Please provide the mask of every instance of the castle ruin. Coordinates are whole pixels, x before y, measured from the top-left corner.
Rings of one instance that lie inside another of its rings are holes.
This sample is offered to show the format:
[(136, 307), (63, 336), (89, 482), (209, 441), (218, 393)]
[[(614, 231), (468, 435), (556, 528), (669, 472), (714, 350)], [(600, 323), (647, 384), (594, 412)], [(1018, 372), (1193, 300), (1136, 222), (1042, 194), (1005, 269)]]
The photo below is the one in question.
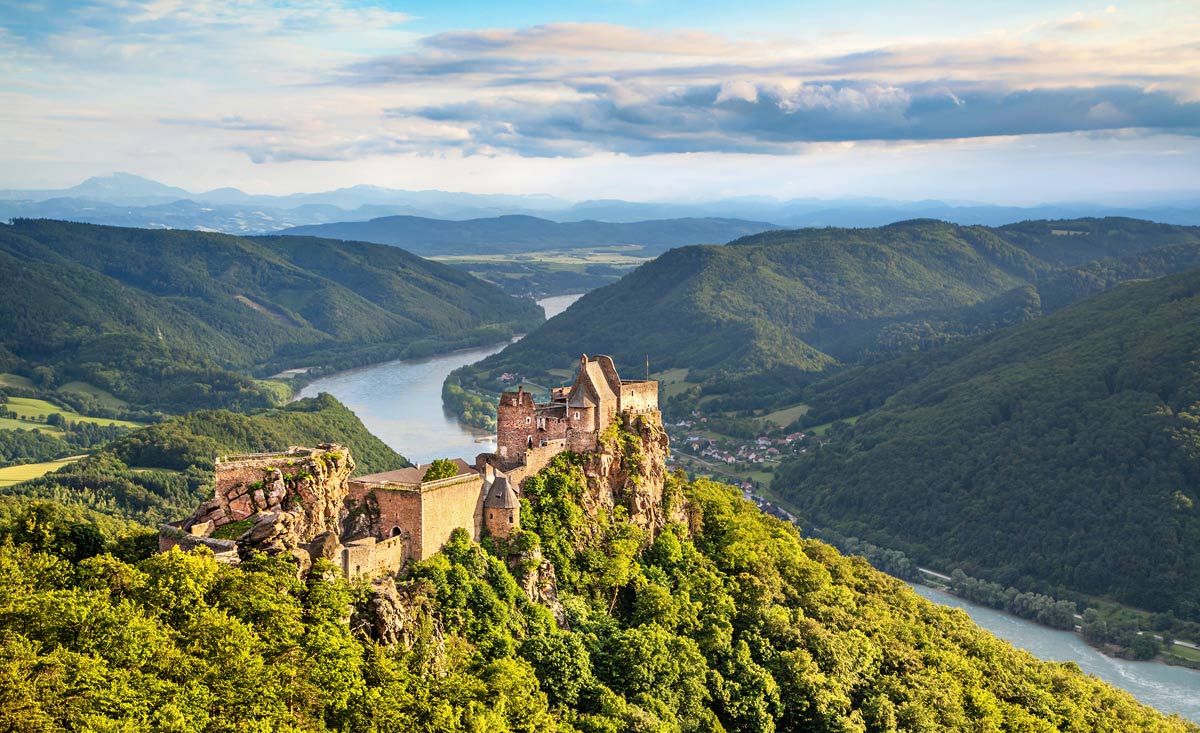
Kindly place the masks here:
[(549, 402), (539, 403), (523, 388), (503, 393), (497, 407), (497, 452), (477, 455), (473, 464), (456, 458), (456, 475), (425, 482), (426, 465), (352, 478), (353, 460), (348, 450), (336, 444), (323, 444), (314, 449), (292, 448), (285, 452), (220, 458), (216, 463), (214, 497), (197, 508), (190, 518), (162, 526), (159, 550), (207, 546), (223, 561), (235, 563), (252, 551), (292, 554), (302, 569), (318, 557), (331, 561), (350, 579), (394, 573), (406, 563), (420, 561), (440, 551), (456, 529), (465, 528), (476, 542), (484, 537), (506, 538), (520, 527), (520, 498), (523, 481), (546, 466), (558, 454), (567, 450), (586, 454), (598, 451), (603, 433), (621, 417), (631, 422), (639, 415), (658, 412), (658, 382), (649, 380), (621, 380), (610, 356), (582, 357), (574, 383), (551, 390)]

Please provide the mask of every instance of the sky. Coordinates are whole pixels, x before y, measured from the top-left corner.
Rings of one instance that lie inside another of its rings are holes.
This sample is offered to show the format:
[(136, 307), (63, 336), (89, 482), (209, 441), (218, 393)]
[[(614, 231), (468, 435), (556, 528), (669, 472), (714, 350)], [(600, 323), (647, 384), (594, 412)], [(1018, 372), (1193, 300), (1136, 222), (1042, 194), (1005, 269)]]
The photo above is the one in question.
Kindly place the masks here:
[(195, 191), (231, 186), (255, 193), (318, 191), (357, 184), (492, 193), (548, 193), (569, 198), (699, 201), (738, 196), (927, 199), (1015, 204), (1088, 201), (1127, 204), (1200, 199), (1200, 1), (1173, 0), (1115, 4), (1064, 2), (708, 2), (667, 0), (609, 0), (605, 2), (371, 2), (367, 0), (0, 0), (0, 188), (56, 188), (122, 170)]

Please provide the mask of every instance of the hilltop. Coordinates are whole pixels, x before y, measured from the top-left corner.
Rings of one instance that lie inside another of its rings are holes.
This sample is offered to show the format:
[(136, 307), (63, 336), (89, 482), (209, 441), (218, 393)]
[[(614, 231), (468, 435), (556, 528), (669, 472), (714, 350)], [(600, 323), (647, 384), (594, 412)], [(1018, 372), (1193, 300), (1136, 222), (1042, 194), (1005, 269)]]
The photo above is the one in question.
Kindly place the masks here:
[(685, 369), (689, 405), (705, 397), (728, 410), (747, 410), (801, 402), (803, 388), (834, 366), (872, 360), (888, 354), (923, 348), (1028, 320), (1044, 312), (1040, 292), (1044, 282), (1054, 308), (1126, 278), (1171, 272), (1200, 261), (1200, 230), (1121, 219), (1029, 222), (998, 228), (966, 227), (935, 221), (911, 221), (873, 229), (813, 229), (767, 232), (719, 246), (684, 247), (665, 253), (611, 285), (593, 291), (517, 343), (450, 378), (468, 388), (498, 392), (504, 373), (543, 383), (589, 346), (611, 354), (625, 370), (641, 367), (648, 356), (653, 371)]
[(906, 551), (916, 560), (1023, 588), (1083, 593), (1193, 620), (1200, 619), (1200, 495), (1200, 445), (1195, 434), (1200, 405), (1196, 356), (1200, 351), (1200, 269), (1149, 281), (1126, 283), (1045, 317), (954, 346), (848, 372), (832, 392), (844, 398), (873, 393), (874, 409), (833, 433), (827, 446), (783, 464), (771, 487), (800, 509), (806, 521)]
[(0, 371), (25, 375), (47, 390), (74, 380), (86, 383), (136, 407), (176, 413), (199, 407), (249, 408), (272, 404), (271, 392), (251, 379), (294, 367), (339, 368), (500, 340), (542, 321), (540, 308), (462, 272), (388, 246), (293, 237), (246, 238), (200, 232), (140, 230), (51, 221), (20, 220), (0, 227), (0, 287), (6, 295), (0, 305)]

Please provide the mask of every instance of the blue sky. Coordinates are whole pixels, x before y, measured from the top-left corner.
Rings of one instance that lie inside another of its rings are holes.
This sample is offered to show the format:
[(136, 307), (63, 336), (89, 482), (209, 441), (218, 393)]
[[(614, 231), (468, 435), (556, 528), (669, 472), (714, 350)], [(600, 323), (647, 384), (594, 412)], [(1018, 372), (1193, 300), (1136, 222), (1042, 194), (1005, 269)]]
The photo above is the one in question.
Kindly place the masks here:
[(557, 3), (204, 0), (3, 0), (0, 40), (0, 188), (66, 186), (92, 175), (126, 170), (194, 190), (230, 185), (254, 192), (282, 193), (358, 184), (487, 192), (552, 193), (573, 198), (702, 199), (736, 195), (969, 199), (1002, 203), (1092, 200), (1130, 202), (1200, 196), (1200, 4), (1175, 0), (1112, 5), (1069, 2), (946, 3), (686, 2), (651, 0)]

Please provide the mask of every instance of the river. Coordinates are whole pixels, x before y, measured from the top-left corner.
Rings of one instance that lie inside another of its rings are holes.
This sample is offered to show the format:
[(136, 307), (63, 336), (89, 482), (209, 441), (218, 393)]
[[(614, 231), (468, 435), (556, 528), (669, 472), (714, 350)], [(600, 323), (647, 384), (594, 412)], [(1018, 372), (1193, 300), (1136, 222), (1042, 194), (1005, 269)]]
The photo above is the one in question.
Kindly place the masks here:
[[(441, 393), (443, 381), (450, 372), (464, 365), (474, 363), (503, 349), (508, 341), (488, 346), (454, 352), (424, 359), (391, 361), (338, 373), (315, 380), (301, 390), (299, 397), (311, 397), (323, 392), (330, 393), (354, 411), (372, 433), (413, 462), (426, 463), (441, 457), (460, 457), (472, 462), (478, 453), (495, 451), (494, 435), (461, 424), (452, 413), (443, 407)], [(552, 296), (538, 301), (549, 318), (563, 311), (581, 295)]]
[[(328, 391), (354, 411), (370, 431), (414, 462), (425, 463), (439, 457), (461, 457), (471, 460), (479, 453), (494, 450), (494, 436), (460, 424), (442, 405), (441, 388), (445, 377), (456, 368), (478, 361), (503, 349), (507, 342), (424, 359), (393, 361), (323, 377), (307, 385), (300, 394), (305, 397)], [(924, 586), (914, 586), (916, 592), (939, 604), (963, 608), (978, 625), (1043, 659), (1076, 662), (1081, 669), (1133, 694), (1137, 699), (1160, 710), (1200, 722), (1200, 672), (1149, 662), (1129, 662), (1106, 657), (1088, 646), (1075, 634), (1051, 629), (941, 593)], [(568, 295), (539, 300), (549, 318), (562, 311), (580, 296)]]
[(917, 593), (938, 604), (964, 609), (975, 623), (1017, 647), (1025, 650), (1044, 660), (1076, 662), (1082, 670), (1130, 693), (1140, 701), (1166, 713), (1176, 713), (1194, 722), (1200, 722), (1200, 671), (1153, 662), (1133, 662), (1107, 657), (1086, 644), (1076, 633), (1056, 630), (1021, 619), (1006, 613), (983, 607), (926, 586), (910, 584)]

